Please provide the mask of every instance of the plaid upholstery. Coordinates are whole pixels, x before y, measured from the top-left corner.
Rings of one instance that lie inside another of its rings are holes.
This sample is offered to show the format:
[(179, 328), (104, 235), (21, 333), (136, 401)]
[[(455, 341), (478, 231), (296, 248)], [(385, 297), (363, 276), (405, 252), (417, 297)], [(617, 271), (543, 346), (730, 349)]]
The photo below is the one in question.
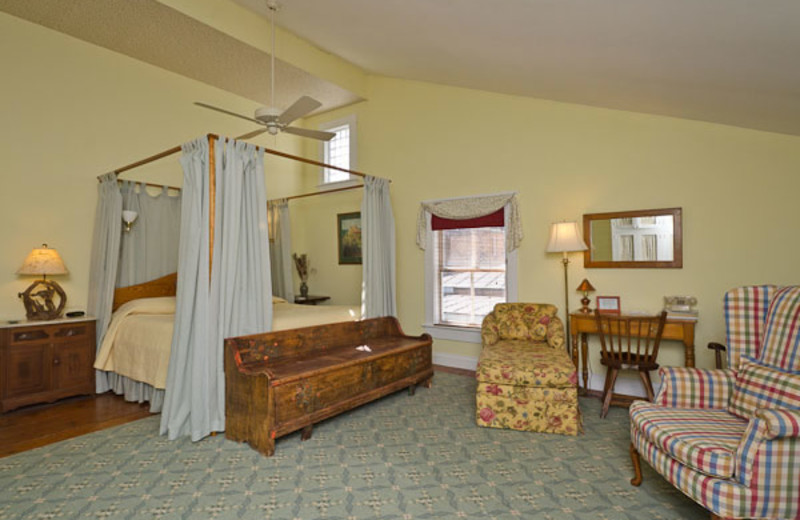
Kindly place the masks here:
[(644, 401), (635, 401), (630, 408), (630, 416), (632, 427), (645, 436), (648, 441), (684, 465), (711, 476), (729, 478), (734, 475), (735, 461), (734, 455), (748, 423), (744, 420), (728, 414), (725, 410), (672, 408), (667, 408)]
[(760, 355), (765, 320), (772, 296), (778, 291), (778, 287), (773, 285), (739, 287), (729, 291), (725, 294), (724, 305), (727, 334), (726, 340), (728, 361), (728, 368), (737, 370), (739, 366), (739, 356), (746, 355), (756, 358)]
[(761, 364), (747, 357), (742, 357), (740, 370), (737, 374), (735, 388), (731, 402), (728, 408), (729, 412), (743, 418), (749, 419), (758, 408), (800, 409), (800, 373), (792, 373), (778, 370)]
[(681, 367), (662, 367), (659, 371), (661, 382), (661, 386), (658, 393), (653, 401), (661, 406), (676, 408), (696, 408), (725, 409), (728, 405), (730, 397), (734, 386), (735, 374), (733, 370), (718, 370)]
[(800, 371), (800, 286), (790, 286), (779, 290), (772, 299), (767, 314), (767, 326), (764, 337), (762, 349), (759, 354), (759, 360), (764, 364), (790, 371)]
[(631, 435), (634, 446), (638, 452), (652, 467), (672, 484), (689, 497), (717, 515), (726, 518), (749, 518), (748, 510), (750, 490), (733, 479), (723, 479), (709, 476), (682, 464), (648, 441), (646, 437), (636, 428), (632, 425)]
[(752, 496), (748, 509), (751, 518), (800, 518), (800, 437), (800, 411), (759, 410), (749, 424), (736, 455), (737, 461), (737, 478), (738, 482), (756, 491)]
[[(639, 454), (673, 485), (718, 516), (729, 518), (761, 518), (800, 519), (800, 386), (797, 374), (788, 373), (800, 369), (800, 287), (752, 286), (729, 291), (725, 298), (729, 370), (721, 371), (674, 368), (661, 369), (662, 387), (654, 403), (636, 402), (630, 408), (632, 441)], [(748, 417), (744, 419), (729, 413), (728, 407)], [(725, 403), (728, 395), (732, 403)]]

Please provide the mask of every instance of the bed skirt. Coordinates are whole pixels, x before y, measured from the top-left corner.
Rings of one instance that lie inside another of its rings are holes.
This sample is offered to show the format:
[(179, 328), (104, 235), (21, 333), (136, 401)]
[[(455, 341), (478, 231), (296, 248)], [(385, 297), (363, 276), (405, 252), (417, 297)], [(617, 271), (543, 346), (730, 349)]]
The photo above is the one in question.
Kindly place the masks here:
[(150, 413), (160, 413), (163, 407), (165, 391), (164, 389), (158, 389), (146, 383), (134, 380), (116, 373), (108, 372), (107, 374), (109, 386), (115, 394), (124, 396), (124, 399), (129, 402), (137, 402), (139, 403), (150, 402)]

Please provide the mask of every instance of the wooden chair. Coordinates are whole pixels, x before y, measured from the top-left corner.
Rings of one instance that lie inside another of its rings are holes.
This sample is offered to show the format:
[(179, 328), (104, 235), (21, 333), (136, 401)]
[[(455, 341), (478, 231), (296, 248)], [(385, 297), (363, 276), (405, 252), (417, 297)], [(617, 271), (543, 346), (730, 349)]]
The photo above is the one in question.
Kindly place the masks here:
[(653, 402), (654, 394), (650, 372), (659, 368), (656, 360), (667, 314), (665, 311), (655, 316), (624, 316), (599, 313), (595, 311), (598, 332), (601, 343), (601, 364), (608, 367), (603, 392), (603, 406), (600, 417), (605, 418), (612, 400), (615, 383), (620, 370), (637, 370), (649, 400)]

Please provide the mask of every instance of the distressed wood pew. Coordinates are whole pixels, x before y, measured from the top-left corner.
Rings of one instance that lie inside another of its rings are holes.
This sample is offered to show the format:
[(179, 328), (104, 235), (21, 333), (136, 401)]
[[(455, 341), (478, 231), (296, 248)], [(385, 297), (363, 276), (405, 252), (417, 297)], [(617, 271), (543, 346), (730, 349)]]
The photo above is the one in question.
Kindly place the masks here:
[(416, 385), (430, 386), (433, 377), (431, 336), (427, 334), (417, 337), (404, 335), (397, 320), (391, 317), (345, 322), (225, 339), (226, 414), (226, 438), (240, 442), (248, 442), (254, 449), (267, 456), (274, 455), (275, 439), (301, 429), (303, 441), (309, 438), (314, 424), (368, 402), (405, 388), (412, 394)]

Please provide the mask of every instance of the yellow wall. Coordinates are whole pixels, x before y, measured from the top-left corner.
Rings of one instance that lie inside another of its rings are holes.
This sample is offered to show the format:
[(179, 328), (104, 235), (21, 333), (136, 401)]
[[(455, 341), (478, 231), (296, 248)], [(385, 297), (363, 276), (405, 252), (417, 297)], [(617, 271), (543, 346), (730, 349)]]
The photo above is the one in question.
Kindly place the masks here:
[[(563, 304), (563, 279), (559, 256), (544, 253), (550, 222), (581, 217), (582, 213), (680, 206), (684, 212), (684, 268), (679, 270), (583, 269), (580, 255), (573, 255), (570, 270), (571, 309), (577, 308), (580, 295), (573, 289), (586, 276), (602, 295), (620, 295), (624, 310), (659, 310), (664, 294), (689, 294), (699, 298), (698, 359), (706, 367), (712, 360), (703, 345), (709, 340), (723, 340), (722, 293), (732, 286), (755, 283), (796, 284), (800, 246), (790, 239), (796, 227), (796, 194), (800, 189), (800, 138), (691, 121), (551, 102), (372, 76), (365, 90), (369, 101), (316, 118), (308, 126), (354, 112), (358, 118), (358, 170), (391, 179), (397, 229), (399, 317), (407, 333), (419, 333), (424, 319), (423, 255), (414, 242), (417, 209), (421, 200), (518, 190), (525, 237), (519, 253), (520, 299)], [(30, 282), (13, 274), (30, 249), (44, 241), (59, 249), (72, 273), (62, 280), (73, 308), (85, 308), (97, 174), (209, 132), (236, 135), (252, 129), (247, 123), (192, 107), (196, 98), (242, 112), (252, 108), (252, 102), (6, 15), (0, 15), (0, 60), (4, 65), (0, 149), (4, 158), (0, 196), (2, 258), (0, 268), (0, 317), (17, 317), (23, 310), (15, 295)], [(359, 210), (360, 191), (292, 201), (295, 251), (309, 253), (312, 265), (311, 292), (332, 294), (337, 304), (358, 301), (360, 268), (335, 265), (336, 213)], [(314, 169), (307, 168), (299, 187), (294, 166), (282, 165), (285, 170), (269, 198), (300, 192), (316, 181)], [(435, 352), (476, 357), (478, 345), (435, 341)], [(277, 143), (291, 151), (317, 149), (283, 135)], [(680, 348), (665, 346), (663, 362), (681, 364)], [(323, 53), (305, 59), (332, 68)]]
[[(800, 246), (789, 239), (797, 225), (795, 198), (800, 186), (800, 138), (691, 121), (580, 106), (386, 78), (372, 78), (368, 102), (325, 116), (329, 118), (357, 112), (359, 170), (392, 179), (392, 197), (397, 225), (398, 304), (400, 321), (408, 333), (419, 333), (424, 319), (423, 254), (414, 243), (417, 209), (422, 200), (517, 190), (525, 237), (519, 252), (519, 298), (524, 301), (552, 302), (563, 308), (563, 271), (559, 256), (544, 253), (550, 223), (561, 219), (580, 220), (583, 213), (682, 206), (684, 214), (684, 269), (583, 269), (581, 254), (572, 254), (570, 268), (570, 309), (578, 309), (580, 296), (574, 289), (586, 276), (602, 295), (620, 295), (623, 310), (660, 311), (663, 295), (686, 294), (698, 297), (700, 320), (697, 331), (697, 355), (700, 365), (709, 366), (713, 363), (704, 343), (723, 340), (722, 295), (726, 289), (743, 284), (766, 283), (789, 284), (798, 282), (796, 267), (800, 258)], [(477, 357), (479, 345), (435, 341), (435, 352)], [(664, 346), (662, 362), (682, 365), (682, 350), (675, 344)], [(602, 372), (593, 349), (593, 372)], [(308, 121), (311, 127), (323, 119)]]
[[(71, 274), (56, 278), (68, 294), (68, 309), (86, 309), (89, 274), (89, 261), (97, 186), (96, 176), (210, 132), (233, 137), (254, 129), (252, 124), (193, 106), (195, 99), (244, 112), (252, 110), (253, 102), (5, 14), (0, 14), (0, 61), (3, 65), (2, 95), (0, 99), (0, 155), (3, 159), (0, 190), (0, 244), (4, 245), (0, 263), (0, 319), (19, 319), (25, 311), (16, 296), (34, 279), (14, 275), (29, 251), (44, 242), (59, 250)], [(268, 157), (269, 198), (298, 193), (302, 179), (301, 169), (292, 161)], [(177, 155), (123, 176), (180, 185), (181, 176)], [(255, 142), (293, 153), (301, 153), (299, 137), (263, 137)]]

